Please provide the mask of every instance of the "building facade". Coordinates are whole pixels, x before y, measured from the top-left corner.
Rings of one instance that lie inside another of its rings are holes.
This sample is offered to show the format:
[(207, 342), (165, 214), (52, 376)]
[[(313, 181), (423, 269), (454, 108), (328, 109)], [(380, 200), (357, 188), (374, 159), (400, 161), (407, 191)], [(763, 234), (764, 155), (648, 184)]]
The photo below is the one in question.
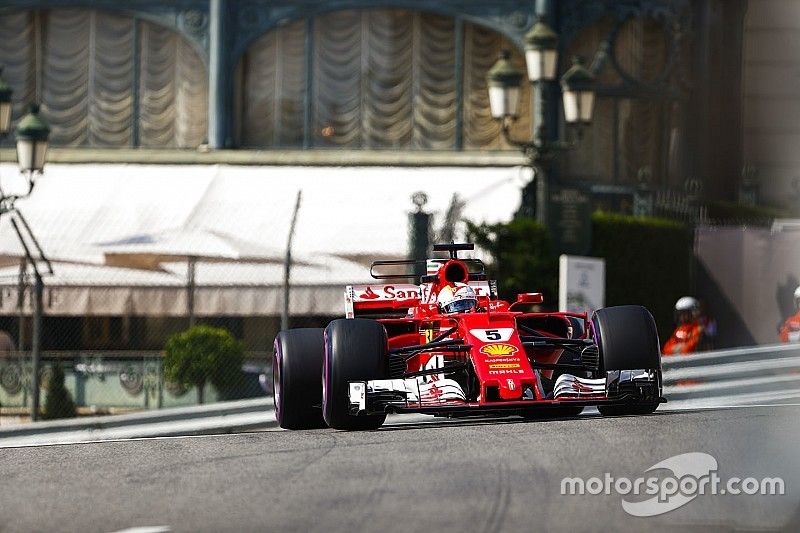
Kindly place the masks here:
[[(578, 148), (561, 157), (554, 172), (561, 180), (608, 191), (635, 187), (643, 179), (652, 187), (682, 190), (688, 181), (699, 182), (706, 198), (734, 200), (741, 168), (741, 50), (745, 0), (606, 0), (524, 1), (518, 0), (425, 2), (417, 0), (383, 1), (213, 0), (135, 1), (5, 0), (0, 2), (0, 61), (5, 67), (3, 75), (15, 91), (14, 117), (22, 116), (26, 102), (40, 101), (53, 127), (52, 145), (65, 148), (216, 149), (229, 148), (280, 151), (408, 151), (411, 164), (420, 152), (510, 152), (489, 112), (485, 76), (502, 48), (512, 49), (514, 61), (523, 68), (524, 34), (541, 14), (560, 34), (561, 74), (575, 53), (593, 61), (599, 84), (594, 124), (584, 130)], [(559, 98), (548, 99), (548, 135), (575, 138), (562, 127)], [(513, 131), (519, 138), (531, 135), (530, 96), (525, 86), (521, 116)]]
[[(506, 143), (489, 109), (486, 75), (502, 49), (509, 49), (518, 68), (524, 69), (524, 35), (541, 16), (559, 33), (559, 73), (563, 74), (576, 54), (590, 62), (598, 80), (594, 122), (577, 133), (564, 126), (558, 83), (548, 85), (544, 102), (547, 137), (576, 143), (552, 162), (552, 180), (591, 192), (596, 207), (631, 213), (635, 190), (642, 187), (665, 191), (680, 199), (689, 193), (710, 199), (737, 200), (742, 166), (741, 96), (743, 0), (444, 0), (434, 3), (417, 0), (175, 0), (171, 1), (139, 0), (0, 0), (0, 63), (3, 77), (13, 89), (13, 119), (18, 120), (31, 102), (40, 102), (51, 127), (52, 158), (60, 162), (256, 163), (274, 165), (332, 165), (413, 167), (420, 172), (427, 166), (525, 166), (524, 156)], [(86, 317), (81, 324), (64, 322), (76, 338), (70, 349), (119, 349), (132, 347), (128, 339), (149, 339), (136, 348), (158, 348), (181, 320), (154, 325), (151, 317)], [(272, 339), (259, 318), (226, 317), (227, 325), (261, 350)], [(529, 138), (535, 126), (531, 90), (523, 86), (520, 118), (511, 129), (516, 138)], [(61, 331), (44, 344), (49, 349), (64, 348)], [(510, 216), (519, 204), (497, 206)], [(164, 172), (164, 179), (176, 183), (175, 173)], [(17, 317), (3, 317), (10, 329)], [(20, 337), (31, 338), (18, 323)]]
[(800, 3), (787, 0), (749, 0), (745, 25), (745, 50), (743, 66), (744, 130), (744, 158), (761, 196), (766, 202), (796, 211), (800, 208), (800, 157), (796, 148), (800, 140), (800, 76)]

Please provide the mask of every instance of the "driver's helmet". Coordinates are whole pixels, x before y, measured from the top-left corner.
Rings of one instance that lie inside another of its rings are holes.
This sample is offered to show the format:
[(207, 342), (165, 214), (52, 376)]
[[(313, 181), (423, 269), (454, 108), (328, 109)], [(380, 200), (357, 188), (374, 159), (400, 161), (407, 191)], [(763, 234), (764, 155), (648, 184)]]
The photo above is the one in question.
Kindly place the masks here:
[(794, 298), (795, 308), (796, 310), (800, 310), (800, 286), (799, 286), (795, 289), (794, 294)]
[(680, 324), (696, 320), (700, 314), (700, 304), (698, 300), (689, 296), (684, 296), (677, 301), (675, 305), (675, 321)]
[(460, 313), (470, 312), (476, 308), (478, 303), (477, 294), (471, 286), (463, 283), (453, 283), (442, 288), (437, 297), (437, 302), (440, 310), (443, 314)]

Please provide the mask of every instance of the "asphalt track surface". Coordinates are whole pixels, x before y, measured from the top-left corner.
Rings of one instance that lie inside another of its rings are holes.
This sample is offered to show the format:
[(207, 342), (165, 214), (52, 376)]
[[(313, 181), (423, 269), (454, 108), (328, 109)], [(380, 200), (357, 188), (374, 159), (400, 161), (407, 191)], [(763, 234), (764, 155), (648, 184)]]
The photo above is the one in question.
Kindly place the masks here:
[[(398, 417), (379, 431), (352, 433), (325, 430), (292, 432), (275, 430), (234, 435), (149, 439), (0, 449), (0, 531), (327, 531), (450, 531), (467, 532), (512, 531), (773, 530), (800, 531), (800, 405), (790, 405), (657, 413), (651, 416), (604, 418), (589, 415), (567, 420), (527, 421), (519, 419), (447, 420)], [(785, 482), (785, 496), (702, 495), (670, 513), (648, 518), (633, 517), (622, 511), (620, 494), (572, 496), (560, 494), (563, 477), (642, 476), (649, 467), (671, 456), (688, 452), (705, 452), (717, 458), (720, 478), (781, 476)]]

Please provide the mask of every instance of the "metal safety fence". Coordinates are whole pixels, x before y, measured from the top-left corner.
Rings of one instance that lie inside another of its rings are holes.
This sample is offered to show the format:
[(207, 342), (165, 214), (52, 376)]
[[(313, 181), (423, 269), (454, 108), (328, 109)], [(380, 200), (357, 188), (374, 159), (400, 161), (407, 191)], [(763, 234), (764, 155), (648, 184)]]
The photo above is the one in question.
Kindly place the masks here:
[[(262, 398), (272, 394), (271, 355), (266, 352), (247, 352), (243, 363), (238, 371), (229, 372), (222, 378), (203, 383), (202, 399), (198, 385), (171, 382), (165, 375), (163, 354), (159, 352), (120, 351), (116, 352), (83, 351), (79, 352), (44, 352), (40, 369), (40, 414), (42, 418), (58, 418), (90, 414), (118, 413), (146, 409), (157, 409), (253, 398)], [(29, 420), (33, 401), (33, 365), (29, 354), (18, 354), (0, 358), (0, 414), (3, 418), (19, 421)], [(66, 407), (53, 402), (59, 402), (75, 407)]]
[(795, 344), (759, 346), (704, 352), (689, 355), (664, 357), (663, 362), (664, 396), (669, 400), (667, 407), (672, 408), (696, 408), (781, 403), (800, 400), (800, 346)]

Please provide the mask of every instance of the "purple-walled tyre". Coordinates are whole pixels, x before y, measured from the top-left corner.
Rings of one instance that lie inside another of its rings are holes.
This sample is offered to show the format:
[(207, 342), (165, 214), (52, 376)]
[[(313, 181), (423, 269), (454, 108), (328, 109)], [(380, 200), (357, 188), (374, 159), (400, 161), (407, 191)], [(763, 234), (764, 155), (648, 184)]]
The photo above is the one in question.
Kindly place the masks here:
[(388, 348), (387, 335), (383, 325), (374, 320), (357, 319), (340, 319), (332, 321), (325, 330), (325, 353), (323, 369), (323, 415), (326, 423), (334, 429), (347, 430), (363, 430), (376, 429), (384, 423), (387, 414), (351, 416), (349, 409), (348, 389), (350, 381), (364, 381), (388, 378)]
[(322, 397), (322, 367), (324, 356), (324, 343), (323, 328), (303, 328), (282, 331), (275, 338), (273, 356), (273, 377), (274, 399), (276, 418), (280, 426), (285, 429), (313, 429), (326, 427), (321, 411)]

